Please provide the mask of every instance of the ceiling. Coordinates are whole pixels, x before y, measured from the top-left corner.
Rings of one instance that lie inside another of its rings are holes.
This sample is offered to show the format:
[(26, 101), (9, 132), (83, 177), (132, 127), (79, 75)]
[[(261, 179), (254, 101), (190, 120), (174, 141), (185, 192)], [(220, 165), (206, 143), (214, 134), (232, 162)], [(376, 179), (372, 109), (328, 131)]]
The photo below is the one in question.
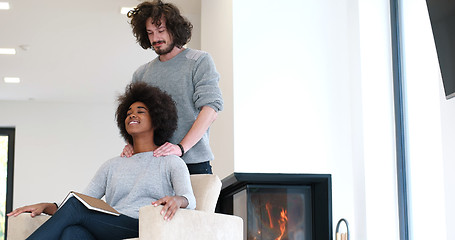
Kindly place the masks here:
[[(16, 48), (16, 55), (0, 55), (0, 101), (10, 101), (95, 102), (113, 102), (118, 93), (122, 92), (126, 84), (130, 82), (133, 73), (136, 68), (152, 59), (157, 55), (151, 50), (143, 50), (136, 42), (131, 32), (131, 28), (125, 15), (120, 14), (121, 7), (133, 7), (142, 1), (134, 0), (43, 0), (39, 1), (23, 0), (9, 0), (11, 10), (0, 10), (0, 48)], [(200, 18), (200, 0), (172, 0), (197, 28), (193, 18)], [(21, 84), (8, 84), (3, 82), (3, 77), (21, 77)], [(196, 35), (193, 31), (193, 42)]]

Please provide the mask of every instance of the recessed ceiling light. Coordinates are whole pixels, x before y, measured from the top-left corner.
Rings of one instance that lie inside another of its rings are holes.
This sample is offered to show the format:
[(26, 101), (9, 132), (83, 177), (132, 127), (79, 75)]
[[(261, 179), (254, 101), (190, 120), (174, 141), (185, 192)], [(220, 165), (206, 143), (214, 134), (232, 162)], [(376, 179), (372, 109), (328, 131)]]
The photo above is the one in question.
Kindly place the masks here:
[(12, 55), (16, 54), (16, 50), (13, 48), (0, 48), (0, 54), (8, 54)]
[(10, 6), (8, 2), (0, 2), (0, 10), (9, 10), (10, 8)]
[(20, 78), (16, 77), (4, 77), (4, 82), (7, 83), (20, 83)]
[(120, 11), (120, 13), (126, 15), (129, 11), (134, 9), (134, 7), (122, 7)]

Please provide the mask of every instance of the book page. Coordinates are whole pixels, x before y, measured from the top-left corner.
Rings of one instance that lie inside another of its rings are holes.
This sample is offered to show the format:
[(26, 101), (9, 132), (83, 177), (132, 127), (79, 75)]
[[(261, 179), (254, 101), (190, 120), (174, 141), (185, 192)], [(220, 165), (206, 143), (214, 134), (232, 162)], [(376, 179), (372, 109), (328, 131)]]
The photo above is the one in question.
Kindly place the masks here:
[(71, 197), (75, 197), (77, 199), (87, 207), (88, 209), (97, 211), (118, 216), (121, 214), (118, 212), (108, 204), (104, 201), (100, 199), (91, 197), (83, 194), (72, 191), (71, 191), (65, 198), (61, 204), (60, 204), (59, 208), (63, 206), (66, 201)]

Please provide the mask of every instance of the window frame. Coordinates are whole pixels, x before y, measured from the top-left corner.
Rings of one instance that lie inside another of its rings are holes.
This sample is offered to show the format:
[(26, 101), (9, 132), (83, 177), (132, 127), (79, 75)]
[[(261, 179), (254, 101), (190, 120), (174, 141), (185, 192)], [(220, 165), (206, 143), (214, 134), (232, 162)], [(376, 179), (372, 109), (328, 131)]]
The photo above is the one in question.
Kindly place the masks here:
[(406, 129), (406, 118), (405, 103), (404, 105), (405, 98), (404, 94), (405, 90), (403, 82), (403, 66), (401, 30), (401, 4), (400, 6), (401, 0), (390, 0), (390, 10), (391, 32), (392, 54), (393, 76), (394, 105), (395, 119), (396, 150), (397, 170), (397, 180), (398, 202), (399, 225), (400, 239), (403, 240), (409, 240), (409, 222), (408, 199), (407, 168), (407, 162), (408, 158), (407, 154)]
[[(5, 213), (11, 212), (12, 211), (13, 199), (13, 195), (14, 173), (14, 160), (15, 138), (15, 128), (8, 127), (0, 127), (0, 136), (8, 136), (8, 145), (7, 162), (7, 179), (6, 196)], [(5, 226), (4, 239), (6, 239), (7, 233), (7, 229), (8, 218), (9, 217), (5, 216)]]

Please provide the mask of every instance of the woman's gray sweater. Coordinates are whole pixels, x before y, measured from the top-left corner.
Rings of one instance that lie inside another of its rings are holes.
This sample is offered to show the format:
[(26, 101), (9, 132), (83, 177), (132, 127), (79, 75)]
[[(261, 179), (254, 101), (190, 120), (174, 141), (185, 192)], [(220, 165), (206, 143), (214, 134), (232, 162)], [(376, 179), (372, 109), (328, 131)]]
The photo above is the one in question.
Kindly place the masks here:
[(122, 214), (138, 219), (139, 215), (139, 208), (150, 204), (154, 201), (166, 196), (183, 196), (190, 202), (186, 209), (194, 209), (196, 205), (196, 201), (192, 189), (189, 173), (187, 167), (181, 158), (173, 155), (162, 157), (154, 157), (152, 152), (144, 152), (136, 154), (129, 158), (116, 157), (105, 162), (99, 169), (83, 193), (96, 198), (101, 198), (105, 196), (106, 202)]

